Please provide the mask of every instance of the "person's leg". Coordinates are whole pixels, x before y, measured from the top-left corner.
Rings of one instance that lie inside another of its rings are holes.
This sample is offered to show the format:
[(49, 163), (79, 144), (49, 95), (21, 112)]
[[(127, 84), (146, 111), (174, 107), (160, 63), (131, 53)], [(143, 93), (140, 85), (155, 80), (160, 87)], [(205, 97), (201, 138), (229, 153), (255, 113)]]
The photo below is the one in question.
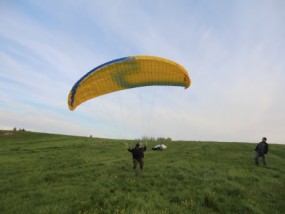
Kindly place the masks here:
[(258, 165), (259, 165), (259, 158), (260, 156), (258, 152), (256, 152), (255, 159), (255, 164)]
[(140, 159), (139, 162), (141, 171), (142, 169), (143, 171), (143, 167), (144, 163), (143, 159)]
[(134, 157), (133, 162), (133, 169), (136, 169), (138, 162)]
[(266, 155), (262, 155), (262, 156), (263, 163), (266, 167), (267, 163)]

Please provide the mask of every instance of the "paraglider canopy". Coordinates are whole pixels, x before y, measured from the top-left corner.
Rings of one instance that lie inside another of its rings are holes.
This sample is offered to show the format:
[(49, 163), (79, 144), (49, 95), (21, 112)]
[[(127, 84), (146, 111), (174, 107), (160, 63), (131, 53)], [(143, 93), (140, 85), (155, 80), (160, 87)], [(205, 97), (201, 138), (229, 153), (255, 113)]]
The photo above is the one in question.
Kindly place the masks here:
[(187, 88), (190, 86), (191, 82), (190, 78), (186, 70), (180, 65), (172, 61), (163, 58), (151, 56), (131, 56), (128, 57), (117, 59), (103, 64), (95, 68), (86, 74), (80, 79), (77, 81), (71, 90), (68, 97), (68, 105), (70, 110), (73, 110), (82, 103), (90, 99), (116, 91), (138, 87), (158, 85), (165, 86), (181, 86)]

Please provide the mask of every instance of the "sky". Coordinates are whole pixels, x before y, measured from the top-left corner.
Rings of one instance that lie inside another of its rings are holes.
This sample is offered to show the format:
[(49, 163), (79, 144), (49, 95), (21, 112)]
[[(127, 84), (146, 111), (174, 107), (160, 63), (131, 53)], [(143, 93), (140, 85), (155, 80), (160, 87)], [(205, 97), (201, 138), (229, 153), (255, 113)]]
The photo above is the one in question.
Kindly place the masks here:
[[(104, 0), (60, 0), (0, 0), (0, 129), (9, 130), (16, 128), (31, 131), (95, 137), (127, 139), (135, 139), (143, 137), (162, 137), (177, 140), (247, 142), (259, 142), (264, 135), (270, 143), (285, 144), (285, 0), (174, 0)], [(181, 87), (144, 87), (113, 93), (90, 100), (82, 104), (73, 111), (68, 109), (67, 98), (73, 85), (85, 74), (99, 65), (118, 58), (137, 55), (159, 56), (177, 62), (187, 70), (192, 82), (188, 90)]]

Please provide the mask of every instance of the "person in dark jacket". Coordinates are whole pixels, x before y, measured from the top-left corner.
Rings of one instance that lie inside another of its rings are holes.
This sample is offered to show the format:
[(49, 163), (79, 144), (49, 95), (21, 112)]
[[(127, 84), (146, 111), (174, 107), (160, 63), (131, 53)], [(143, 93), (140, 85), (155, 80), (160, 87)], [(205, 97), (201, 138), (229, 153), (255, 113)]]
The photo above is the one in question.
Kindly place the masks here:
[(142, 144), (138, 142), (135, 147), (131, 149), (129, 148), (128, 147), (128, 151), (132, 153), (133, 159), (133, 169), (137, 169), (136, 168), (138, 164), (139, 163), (141, 171), (142, 169), (143, 171), (144, 161), (144, 151), (146, 151), (147, 147), (146, 145), (142, 147), (141, 145)]
[(261, 157), (263, 161), (263, 164), (266, 165), (267, 165), (267, 160), (266, 156), (268, 152), (268, 147), (267, 138), (265, 137), (263, 137), (261, 142), (258, 143), (255, 149), (256, 154), (255, 159), (255, 164), (258, 165), (259, 165), (259, 158)]

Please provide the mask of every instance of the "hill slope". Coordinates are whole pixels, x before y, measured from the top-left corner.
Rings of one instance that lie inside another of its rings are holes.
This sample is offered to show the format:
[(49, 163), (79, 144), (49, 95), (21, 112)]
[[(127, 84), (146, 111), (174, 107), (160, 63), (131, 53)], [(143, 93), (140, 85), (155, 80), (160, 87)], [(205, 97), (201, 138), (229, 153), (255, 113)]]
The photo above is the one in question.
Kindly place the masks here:
[(269, 167), (255, 166), (253, 161), (255, 145), (243, 143), (202, 142), (167, 142), (168, 149), (164, 151), (150, 151), (155, 142), (149, 143), (147, 152), (145, 154), (145, 168), (144, 172), (132, 170), (131, 154), (126, 151), (128, 145), (132, 146), (134, 142), (127, 141), (78, 137), (28, 132), (14, 132), (0, 131), (0, 213), (191, 213), (282, 213), (285, 209), (285, 145), (270, 145), (269, 158)]

